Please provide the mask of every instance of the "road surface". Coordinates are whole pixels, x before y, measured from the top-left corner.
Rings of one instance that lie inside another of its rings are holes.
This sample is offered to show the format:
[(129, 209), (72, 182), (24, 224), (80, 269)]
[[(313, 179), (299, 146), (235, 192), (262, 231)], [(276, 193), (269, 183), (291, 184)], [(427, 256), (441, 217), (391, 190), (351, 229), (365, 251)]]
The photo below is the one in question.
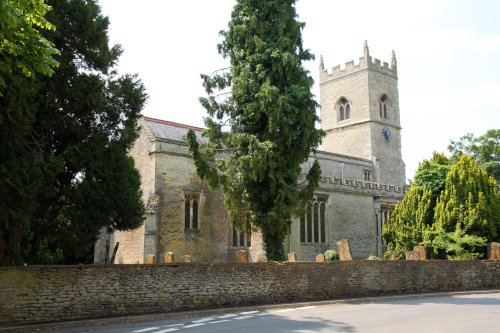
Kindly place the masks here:
[(297, 332), (402, 332), (406, 333), (417, 332), (447, 332), (500, 333), (500, 292), (416, 297), (370, 299), (366, 301), (334, 304), (316, 304), (300, 305), (268, 310), (248, 309), (240, 312), (236, 311), (211, 316), (187, 317), (182, 319), (135, 322), (124, 317), (123, 323), (111, 323), (101, 322), (99, 326), (75, 327), (56, 330), (51, 328), (50, 332), (64, 333), (83, 332), (98, 332), (121, 333), (125, 332), (142, 333), (198, 333), (221, 332), (242, 333), (251, 332), (266, 333)]

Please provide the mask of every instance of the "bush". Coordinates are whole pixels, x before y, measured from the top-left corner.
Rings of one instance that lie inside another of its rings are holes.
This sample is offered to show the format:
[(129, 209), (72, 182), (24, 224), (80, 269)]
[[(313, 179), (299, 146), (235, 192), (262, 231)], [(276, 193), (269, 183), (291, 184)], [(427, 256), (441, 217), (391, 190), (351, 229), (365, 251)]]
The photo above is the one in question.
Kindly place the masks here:
[(423, 244), (430, 250), (429, 255), (431, 259), (458, 259), (462, 260), (479, 259), (483, 258), (486, 252), (487, 238), (467, 234), (459, 226), (454, 232), (445, 232), (435, 231), (427, 235), (427, 239)]
[(325, 260), (326, 261), (331, 261), (340, 260), (340, 258), (338, 252), (335, 250), (328, 250), (324, 252)]

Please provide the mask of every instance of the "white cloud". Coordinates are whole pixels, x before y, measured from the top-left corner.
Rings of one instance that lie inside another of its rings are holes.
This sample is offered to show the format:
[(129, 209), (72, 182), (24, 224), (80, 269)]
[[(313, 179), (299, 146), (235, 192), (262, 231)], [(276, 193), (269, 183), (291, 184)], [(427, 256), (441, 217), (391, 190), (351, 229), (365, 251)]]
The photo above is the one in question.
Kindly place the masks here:
[(489, 36), (481, 38), (477, 41), (477, 46), (479, 51), (483, 53), (488, 54), (494, 53), (500, 51), (500, 36)]

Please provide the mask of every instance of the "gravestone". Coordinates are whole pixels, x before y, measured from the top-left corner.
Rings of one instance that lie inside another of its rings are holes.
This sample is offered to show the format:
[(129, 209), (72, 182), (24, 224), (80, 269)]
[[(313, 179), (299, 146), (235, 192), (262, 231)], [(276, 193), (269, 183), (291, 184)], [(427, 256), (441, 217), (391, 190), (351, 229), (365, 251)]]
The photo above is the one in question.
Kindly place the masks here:
[(406, 254), (406, 260), (420, 260), (419, 253), (415, 251), (407, 251)]
[(349, 241), (346, 239), (344, 239), (337, 242), (337, 251), (339, 254), (340, 260), (352, 260), (352, 255), (350, 249)]
[(247, 251), (243, 250), (238, 250), (236, 253), (236, 262), (241, 263), (245, 263), (249, 262), (248, 258), (248, 254)]
[(490, 260), (500, 260), (500, 243), (496, 242), (491, 242), (493, 243), (489, 243), (487, 247), (487, 258)]
[(166, 252), (164, 257), (165, 263), (174, 263), (175, 261), (175, 254), (172, 252)]
[(182, 261), (185, 262), (191, 262), (191, 256), (189, 255), (185, 255), (182, 257)]
[(297, 262), (297, 254), (292, 252), (288, 253), (288, 262)]
[(146, 259), (147, 264), (154, 264), (155, 262), (155, 255), (149, 254)]
[(426, 260), (427, 258), (426, 254), (426, 250), (425, 246), (421, 245), (417, 245), (416, 247), (415, 245), (413, 251), (417, 252), (419, 255), (419, 260)]
[(316, 257), (316, 262), (325, 262), (325, 259), (324, 254), (318, 254)]
[(398, 260), (398, 254), (396, 250), (394, 250), (391, 252), (390, 259), (391, 260)]

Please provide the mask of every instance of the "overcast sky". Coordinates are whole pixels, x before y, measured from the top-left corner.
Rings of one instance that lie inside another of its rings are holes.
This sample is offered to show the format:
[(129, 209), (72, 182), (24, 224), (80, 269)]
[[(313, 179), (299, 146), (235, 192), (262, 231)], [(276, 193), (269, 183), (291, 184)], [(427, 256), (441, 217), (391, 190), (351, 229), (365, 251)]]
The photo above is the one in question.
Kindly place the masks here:
[[(408, 180), (412, 178), (419, 162), (431, 155), (433, 151), (445, 151), (451, 139), (455, 140), (469, 132), (478, 136), (493, 128), (500, 128), (500, 0), (427, 0), (413, 1), (381, 0), (301, 0), (297, 2), (298, 19), (307, 23), (303, 33), (303, 43), (317, 56), (315, 61), (304, 64), (316, 82), (314, 92), (319, 102), (319, 92), (317, 84), (319, 80), (318, 61), (322, 54), (327, 69), (352, 60), (356, 62), (362, 56), (364, 40), (368, 40), (371, 56), (390, 63), (391, 49), (395, 50), (398, 63), (399, 89), (402, 135), (402, 150)], [(149, 96), (148, 104), (142, 113), (148, 116), (202, 127), (205, 110), (198, 104), (198, 97), (203, 96), (200, 74), (209, 74), (228, 65), (217, 52), (216, 46), (220, 41), (219, 30), (226, 30), (234, 0), (99, 0), (104, 14), (110, 18), (110, 42), (120, 44), (125, 48), (119, 64), (120, 73), (138, 73), (145, 85)]]

